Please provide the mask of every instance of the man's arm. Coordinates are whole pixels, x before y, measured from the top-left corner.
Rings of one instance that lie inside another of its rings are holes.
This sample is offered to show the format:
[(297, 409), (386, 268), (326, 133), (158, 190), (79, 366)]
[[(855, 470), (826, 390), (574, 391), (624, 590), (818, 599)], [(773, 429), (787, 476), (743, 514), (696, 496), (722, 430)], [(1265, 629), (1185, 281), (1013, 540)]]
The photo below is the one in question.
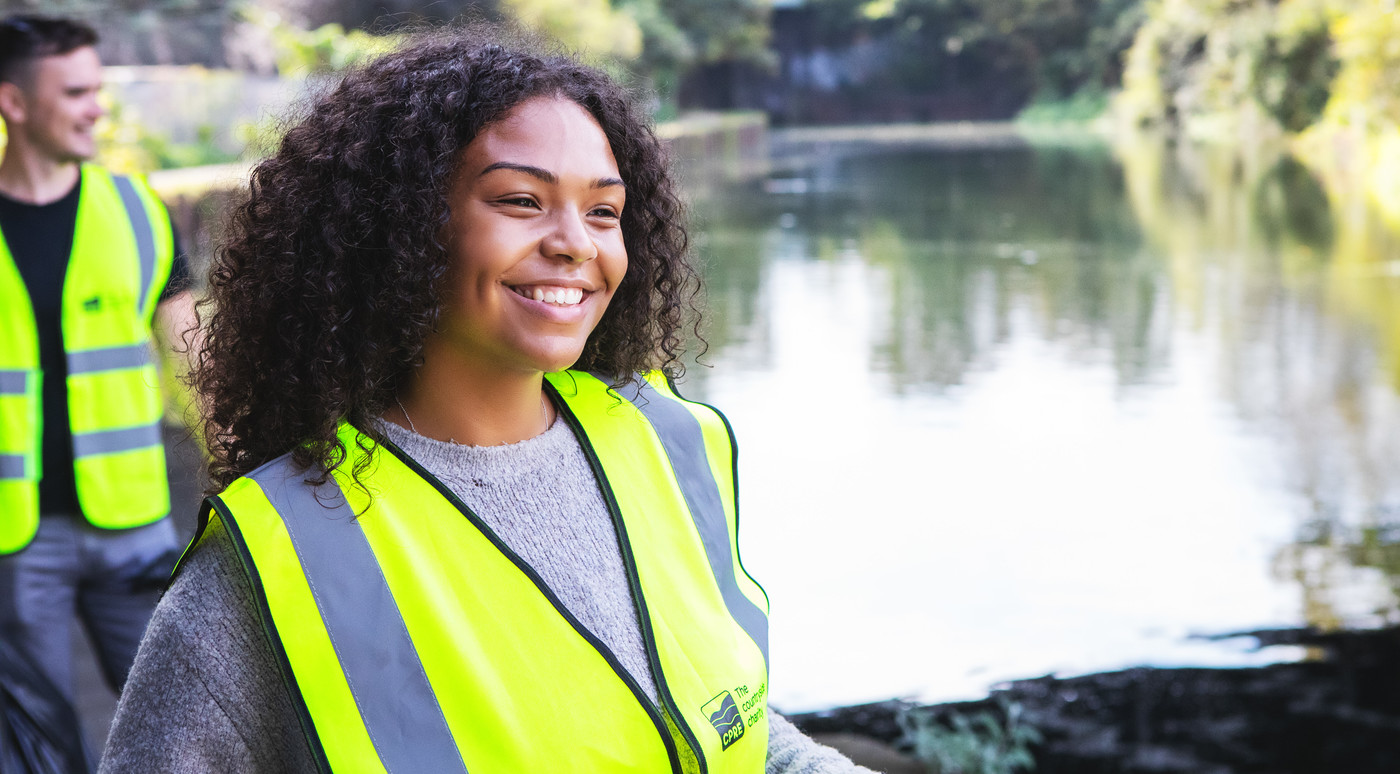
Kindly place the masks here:
[(195, 310), (195, 296), (190, 290), (183, 290), (161, 301), (156, 309), (154, 332), (162, 374), (162, 386), (167, 398), (167, 416), (193, 429), (198, 419), (193, 392), (185, 381), (200, 348), (202, 339)]
[(195, 309), (195, 298), (193, 292), (187, 289), (176, 293), (158, 304), (155, 315), (156, 320), (155, 333), (157, 344), (162, 351), (168, 355), (177, 355), (188, 363), (198, 348), (198, 327)]
[(153, 334), (158, 351), (157, 356), (160, 364), (162, 389), (167, 401), (166, 417), (192, 429), (197, 429), (198, 414), (194, 411), (194, 396), (185, 379), (193, 364), (202, 343), (195, 308), (196, 298), (191, 289), (193, 282), (190, 258), (184, 250), (172, 216), (167, 213), (174, 258), (156, 307)]

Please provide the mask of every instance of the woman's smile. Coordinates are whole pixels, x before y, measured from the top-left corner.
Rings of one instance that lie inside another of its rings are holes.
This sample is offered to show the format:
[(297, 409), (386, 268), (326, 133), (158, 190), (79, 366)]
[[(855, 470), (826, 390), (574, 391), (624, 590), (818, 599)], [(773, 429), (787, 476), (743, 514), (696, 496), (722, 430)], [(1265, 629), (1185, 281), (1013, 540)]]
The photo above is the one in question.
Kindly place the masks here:
[(523, 285), (510, 288), (523, 298), (558, 306), (575, 306), (582, 302), (586, 292), (580, 288), (564, 287), (552, 285)]

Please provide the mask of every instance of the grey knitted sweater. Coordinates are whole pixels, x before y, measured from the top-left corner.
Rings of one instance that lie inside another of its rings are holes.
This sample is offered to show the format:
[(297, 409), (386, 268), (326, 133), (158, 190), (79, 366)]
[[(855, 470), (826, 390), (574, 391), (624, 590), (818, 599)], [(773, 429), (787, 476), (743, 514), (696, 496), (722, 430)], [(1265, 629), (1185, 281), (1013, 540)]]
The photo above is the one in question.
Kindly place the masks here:
[[(292, 698), (260, 621), (253, 595), (228, 533), (217, 522), (207, 531), (155, 611), (121, 698), (101, 765), (101, 772), (289, 772), (315, 772), (312, 755), (299, 727)], [(452, 490), (510, 547), (532, 565), (574, 616), (596, 634), (655, 702), (656, 690), (627, 582), (615, 529), (583, 450), (565, 423), (557, 421), (545, 434), (514, 445), (474, 448), (431, 440), (386, 422), (382, 427), (394, 443)], [(810, 739), (772, 710), (767, 774), (800, 774), (869, 772)]]

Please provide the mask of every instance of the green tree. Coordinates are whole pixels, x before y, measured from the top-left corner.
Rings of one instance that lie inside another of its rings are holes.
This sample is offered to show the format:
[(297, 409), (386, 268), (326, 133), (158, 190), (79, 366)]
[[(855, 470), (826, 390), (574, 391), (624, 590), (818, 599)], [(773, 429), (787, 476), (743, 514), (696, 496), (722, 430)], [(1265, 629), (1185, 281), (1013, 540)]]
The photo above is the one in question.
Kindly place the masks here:
[(892, 45), (891, 78), (904, 91), (926, 91), (949, 87), (954, 81), (993, 75), (999, 81), (1019, 84), (1022, 91), (1041, 100), (1063, 99), (1085, 90), (1101, 93), (1117, 86), (1121, 75), (1120, 60), (1144, 17), (1142, 0), (846, 0), (817, 0), (812, 6), (820, 36), (827, 45), (837, 45), (864, 36), (874, 36)]
[(195, 11), (224, 10), (231, 4), (229, 0), (0, 0), (0, 14), (21, 13), (36, 13), (50, 15), (67, 15), (85, 17), (100, 13), (135, 12), (189, 13)]
[(643, 38), (642, 31), (635, 18), (620, 8), (614, 8), (610, 0), (500, 0), (500, 11), (524, 26), (557, 40), (571, 49), (596, 60), (632, 60), (642, 53)]
[(311, 30), (302, 29), (287, 22), (282, 16), (252, 3), (245, 3), (235, 14), (236, 19), (261, 29), (269, 38), (275, 50), (275, 59), (278, 71), (284, 76), (295, 76), (333, 72), (358, 63), (388, 51), (402, 39), (397, 35), (376, 35), (357, 29), (345, 30), (339, 23), (328, 23)]
[[(1124, 115), (1142, 125), (1162, 125), (1175, 132), (1213, 125), (1233, 130), (1249, 127), (1256, 133), (1260, 130), (1251, 116), (1258, 115), (1284, 132), (1297, 133), (1318, 122), (1331, 100), (1340, 75), (1361, 65), (1348, 60), (1395, 47), (1395, 41), (1381, 33), (1370, 46), (1365, 43), (1349, 49), (1338, 45), (1339, 30), (1358, 31), (1349, 21), (1368, 9), (1377, 10), (1391, 0), (1157, 0), (1148, 7), (1148, 20), (1140, 30), (1129, 54), (1122, 106)], [(1386, 18), (1375, 18), (1358, 39), (1364, 40), (1372, 30), (1386, 30)], [(1394, 17), (1394, 8), (1373, 16)]]
[(1336, 0), (1330, 26), (1340, 64), (1331, 102), (1328, 107), (1329, 120), (1340, 123), (1358, 120), (1356, 114), (1373, 131), (1393, 130), (1400, 125), (1400, 9), (1393, 0)]
[(769, 0), (563, 0), (498, 0), (498, 11), (531, 29), (540, 31), (603, 62), (621, 64), (651, 84), (665, 107), (672, 102), (680, 77), (694, 67), (720, 61), (768, 61)]
[(770, 0), (659, 0), (659, 6), (677, 29), (683, 31), (694, 53), (696, 63), (710, 63), (722, 61), (766, 61), (769, 57), (768, 47), (770, 8)]
[(1326, 18), (1318, 12), (1292, 26), (1279, 29), (1266, 37), (1263, 49), (1253, 61), (1252, 86), (1254, 95), (1269, 114), (1288, 132), (1300, 132), (1318, 120), (1329, 100), (1334, 80), (1340, 66)]

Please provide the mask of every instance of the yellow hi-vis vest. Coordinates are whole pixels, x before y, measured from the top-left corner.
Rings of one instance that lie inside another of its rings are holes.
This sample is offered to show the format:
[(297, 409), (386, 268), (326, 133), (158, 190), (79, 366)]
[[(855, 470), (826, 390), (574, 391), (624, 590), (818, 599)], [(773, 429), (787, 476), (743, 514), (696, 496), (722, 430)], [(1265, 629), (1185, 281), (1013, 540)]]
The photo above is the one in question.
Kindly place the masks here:
[[(614, 391), (592, 375), (569, 371), (547, 377), (558, 411), (582, 442), (613, 518), (661, 704), (658, 709), (603, 643), (570, 614), (532, 568), (448, 489), (392, 445), (366, 459), (359, 430), (345, 424), (340, 436), (350, 455), (325, 485), (311, 485), (286, 455), (265, 465), (208, 500), (201, 524), (220, 519), (234, 540), (301, 712), (303, 725), (323, 771), (498, 774), (659, 772), (762, 773), (767, 756), (767, 597), (739, 563), (734, 447), (728, 424), (714, 408), (680, 399), (661, 374), (650, 374)], [(357, 485), (348, 473), (365, 465)]]
[[(151, 327), (159, 295), (172, 270), (173, 244), (165, 208), (142, 182), (84, 164), (71, 256), (62, 288), (62, 333), (68, 368), (67, 385), (77, 493), (84, 516), (97, 527), (115, 529), (139, 526), (161, 519), (170, 509), (166, 464), (160, 429), (162, 402), (151, 346)], [(0, 554), (16, 552), (30, 543), (38, 526), (38, 483), (41, 477), (42, 393), (37, 329), (30, 298), (9, 249), (0, 234)]]

